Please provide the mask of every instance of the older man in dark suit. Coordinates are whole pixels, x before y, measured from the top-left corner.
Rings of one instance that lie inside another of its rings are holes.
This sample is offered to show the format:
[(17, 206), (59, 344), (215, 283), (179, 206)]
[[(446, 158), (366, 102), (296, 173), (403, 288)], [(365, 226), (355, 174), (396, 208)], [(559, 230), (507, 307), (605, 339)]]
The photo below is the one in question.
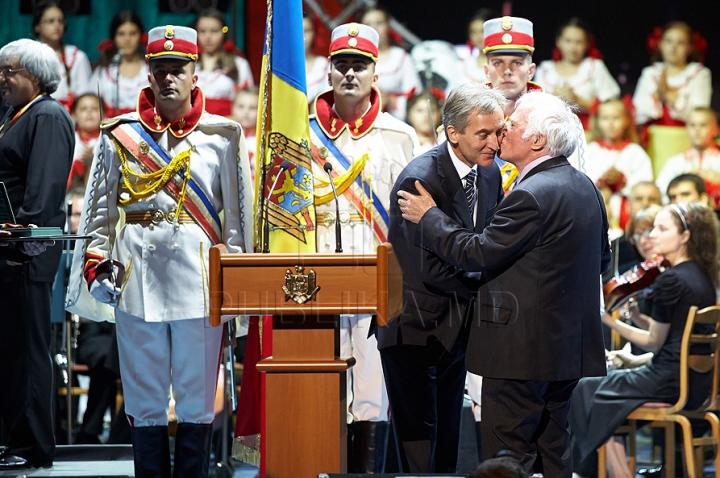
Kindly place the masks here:
[[(52, 48), (33, 40), (21, 39), (9, 43), (0, 49), (0, 96), (11, 107), (0, 121), (0, 181), (4, 182), (17, 223), (24, 225), (35, 224), (42, 227), (61, 227), (65, 221), (64, 200), (74, 147), (73, 122), (61, 104), (49, 96), (55, 91), (61, 79), (62, 66)], [(51, 334), (50, 317), (52, 289), (63, 249), (57, 246), (29, 262), (17, 257), (8, 257), (14, 247), (10, 245), (3, 256), (12, 262), (0, 261), (0, 356), (0, 420), (5, 448), (0, 457), (0, 470), (50, 466), (55, 456), (55, 439), (53, 427), (53, 367), (50, 355)]]
[(404, 311), (400, 317), (378, 331), (378, 341), (390, 404), (400, 466), (404, 472), (454, 472), (457, 464), (460, 420), (466, 372), (464, 361), (468, 330), (467, 320), (474, 307), (474, 297), (479, 285), (479, 274), (466, 273), (414, 244), (417, 225), (403, 220), (397, 202), (399, 189), (413, 188), (417, 179), (432, 192), (441, 210), (468, 229), (480, 233), (491, 219), (503, 194), (499, 170), (493, 161), (504, 126), (505, 99), (502, 93), (476, 83), (467, 83), (452, 91), (442, 111), (448, 141), (413, 160), (400, 174), (391, 194), (391, 217), (388, 239), (393, 245), (403, 271)]
[(606, 374), (600, 316), (599, 276), (609, 264), (608, 224), (602, 197), (590, 180), (571, 166), (565, 157), (575, 149), (573, 113), (562, 100), (546, 93), (534, 92), (521, 97), (510, 119), (501, 147), (500, 157), (514, 164), (520, 172), (518, 185), (499, 205), (492, 221), (481, 234), (468, 230), (435, 207), (431, 195), (418, 183), (419, 197), (401, 190), (399, 203), (405, 219), (420, 223), (415, 235), (415, 244), (428, 249), (455, 266), (468, 271), (483, 271), (486, 282), (478, 293), (478, 312), (471, 329), (466, 360), (468, 370), (484, 377), (482, 396), (482, 431), (483, 453), (490, 457), (502, 449), (510, 449), (519, 454), (527, 471), (542, 470), (547, 477), (570, 477), (572, 469), (567, 414), (572, 392), (580, 377)]

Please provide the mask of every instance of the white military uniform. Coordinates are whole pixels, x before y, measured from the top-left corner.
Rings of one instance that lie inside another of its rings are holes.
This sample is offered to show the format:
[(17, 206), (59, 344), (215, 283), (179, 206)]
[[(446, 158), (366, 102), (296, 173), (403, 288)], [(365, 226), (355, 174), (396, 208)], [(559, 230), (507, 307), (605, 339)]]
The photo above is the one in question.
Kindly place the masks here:
[[(333, 175), (342, 175), (348, 169), (324, 143), (331, 142), (351, 164), (361, 160), (367, 153), (368, 159), (359, 177), (367, 191), (372, 191), (374, 198), (385, 211), (389, 210), (390, 192), (398, 175), (414, 156), (418, 143), (414, 129), (386, 113), (381, 113), (379, 92), (373, 87), (370, 108), (361, 119), (346, 125), (333, 110), (333, 92), (329, 91), (317, 97), (315, 104), (316, 114), (311, 116), (311, 138), (314, 160), (313, 165), (317, 194), (330, 193), (329, 185), (318, 188), (318, 184), (328, 177), (321, 164), (327, 161), (333, 165)], [(348, 375), (348, 423), (355, 421), (388, 421), (388, 402), (376, 338), (368, 337), (371, 315), (342, 315), (341, 340), (341, 355), (355, 357), (356, 363)], [(361, 194), (356, 183), (339, 197), (339, 202), (343, 253), (373, 254), (378, 244), (386, 240), (387, 226), (375, 211), (363, 215), (362, 204), (370, 211), (375, 204), (370, 204), (366, 195)], [(335, 201), (316, 206), (318, 252), (331, 253), (335, 251)], [(360, 210), (356, 205), (354, 198), (361, 198)]]
[[(79, 289), (88, 287), (82, 276), (82, 257), (91, 265), (94, 260), (110, 258), (120, 261), (126, 268), (116, 311), (117, 332), (127, 414), (135, 426), (162, 426), (167, 424), (168, 399), (171, 387), (176, 400), (175, 412), (179, 422), (211, 423), (214, 417), (213, 406), (223, 328), (209, 326), (208, 272), (210, 247), (216, 242), (186, 213), (176, 225), (167, 220), (168, 213), (175, 211), (178, 202), (165, 187), (148, 197), (124, 206), (119, 204), (119, 198), (126, 196), (121, 161), (111, 134), (123, 124), (133, 123), (142, 127), (171, 158), (191, 148), (189, 166), (191, 178), (205, 194), (214, 212), (225, 216), (217, 233), (231, 252), (246, 252), (252, 245), (252, 191), (246, 145), (240, 125), (224, 118), (203, 112), (202, 91), (197, 87), (193, 92), (193, 110), (184, 118), (168, 126), (154, 113), (152, 93), (148, 87), (140, 94), (138, 112), (124, 115), (106, 123), (94, 159), (79, 233), (93, 235), (87, 246), (79, 242), (76, 249), (67, 303), (93, 299)], [(138, 160), (123, 146), (129, 168), (136, 173), (143, 172)], [(190, 210), (187, 195), (182, 212)], [(140, 153), (148, 145), (138, 142)], [(140, 220), (144, 216), (150, 218), (155, 212), (155, 220)], [(121, 209), (126, 219), (122, 224)]]

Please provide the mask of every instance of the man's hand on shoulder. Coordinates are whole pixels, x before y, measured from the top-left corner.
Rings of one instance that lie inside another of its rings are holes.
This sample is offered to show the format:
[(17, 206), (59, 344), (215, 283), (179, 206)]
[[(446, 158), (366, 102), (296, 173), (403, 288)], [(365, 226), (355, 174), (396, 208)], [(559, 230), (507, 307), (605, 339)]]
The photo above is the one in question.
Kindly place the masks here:
[(397, 193), (399, 197), (398, 202), (404, 219), (417, 224), (429, 209), (436, 206), (436, 204), (429, 192), (423, 187), (419, 180), (415, 180), (415, 187), (418, 193), (417, 195), (407, 191), (401, 190)]

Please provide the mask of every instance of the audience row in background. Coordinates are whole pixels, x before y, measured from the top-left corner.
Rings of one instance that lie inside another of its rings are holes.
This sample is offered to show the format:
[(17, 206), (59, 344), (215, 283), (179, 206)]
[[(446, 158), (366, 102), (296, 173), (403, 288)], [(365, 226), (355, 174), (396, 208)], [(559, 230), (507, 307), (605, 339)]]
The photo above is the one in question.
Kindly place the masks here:
[[(97, 47), (102, 52), (97, 66), (92, 73), (88, 56), (73, 45), (64, 45), (62, 40), (65, 33), (65, 16), (58, 0), (44, 0), (39, 2), (33, 14), (32, 27), (36, 39), (51, 46), (56, 51), (65, 69), (59, 89), (52, 95), (69, 108), (75, 98), (87, 93), (98, 93), (104, 100), (108, 118), (135, 110), (138, 91), (147, 85), (148, 67), (143, 55), (147, 36), (141, 19), (134, 11), (126, 10), (116, 13), (111, 22), (109, 32), (110, 36)], [(248, 62), (230, 41), (225, 38), (227, 31), (223, 14), (215, 9), (207, 9), (200, 13), (193, 27), (198, 31), (198, 40), (201, 51), (198, 63), (198, 84), (203, 87), (208, 111), (227, 116), (231, 115), (231, 105), (237, 90), (253, 86), (254, 82)]]
[[(86, 55), (76, 47), (61, 43), (66, 27), (59, 0), (42, 0), (35, 9), (31, 26), (36, 38), (54, 48), (65, 67), (63, 82), (54, 97), (69, 105), (73, 97), (89, 91), (97, 92), (97, 78), (102, 79), (100, 92), (108, 107), (108, 115), (134, 109), (135, 94), (146, 81), (147, 69), (142, 57), (145, 34), (144, 26), (137, 14), (128, 10), (117, 13), (110, 24), (110, 37), (99, 45), (102, 55), (90, 80), (90, 64)], [(414, 48), (411, 55), (398, 45), (403, 41), (390, 27), (391, 12), (377, 3), (356, 16), (359, 21), (375, 28), (379, 34), (379, 52), (376, 71), (385, 109), (401, 119), (405, 118), (407, 100), (423, 90), (441, 90), (443, 95), (461, 80), (487, 82), (486, 59), (482, 53), (483, 21), (498, 15), (485, 8), (469, 20), (468, 44), (455, 49), (455, 62), (441, 61), (440, 55), (447, 56), (447, 50), (438, 50), (440, 41), (424, 42)], [(700, 63), (707, 43), (684, 22), (674, 22), (661, 29), (656, 29), (648, 40), (648, 48), (652, 53), (652, 64), (643, 70), (633, 97), (636, 125), (682, 126), (690, 110), (696, 107), (709, 107), (712, 92), (710, 71)], [(595, 38), (585, 21), (573, 18), (559, 27), (551, 60), (541, 61), (533, 70), (535, 81), (548, 91), (576, 103), (584, 126), (589, 128), (588, 117), (598, 103), (618, 97), (621, 89), (608, 71), (595, 44)], [(197, 30), (201, 51), (198, 67), (199, 83), (205, 92), (209, 111), (229, 116), (231, 102), (236, 91), (253, 85), (253, 76), (248, 63), (226, 36), (227, 29), (221, 11), (208, 9), (200, 13), (193, 25)], [(304, 21), (307, 83), (309, 101), (327, 88), (328, 61), (325, 55), (314, 53), (317, 27), (314, 16), (306, 15)], [(425, 75), (428, 54), (433, 63), (442, 64), (442, 69), (431, 66), (433, 75)]]
[[(589, 138), (587, 173), (603, 191), (614, 214), (615, 227), (623, 228), (627, 220), (624, 207), (633, 184), (656, 180), (664, 196), (669, 181), (680, 173), (697, 173), (703, 178), (711, 200), (720, 200), (720, 153), (713, 139), (717, 132), (717, 117), (709, 108), (712, 92), (710, 71), (700, 63), (704, 47), (702, 39), (683, 23), (672, 23), (654, 33), (649, 41), (654, 63), (644, 69), (632, 99), (619, 99), (620, 88), (603, 63), (589, 28), (580, 19), (572, 19), (558, 28), (553, 58), (531, 67), (536, 81), (548, 91), (576, 104)], [(143, 57), (144, 27), (138, 15), (128, 9), (117, 13), (110, 24), (110, 38), (99, 45), (102, 52), (98, 65), (92, 74), (87, 56), (76, 47), (62, 44), (66, 20), (57, 0), (44, 0), (38, 4), (31, 21), (35, 37), (53, 48), (64, 66), (62, 82), (55, 96), (72, 111), (77, 125), (75, 178), (84, 176), (84, 166), (90, 159), (92, 146), (99, 133), (98, 119), (134, 110), (137, 93), (147, 82), (147, 65)], [(435, 143), (435, 128), (439, 125), (444, 89), (451, 83), (436, 75), (423, 75), (428, 81), (423, 85), (410, 55), (394, 43), (401, 41), (390, 27), (390, 12), (376, 4), (357, 17), (378, 31), (380, 48), (376, 70), (385, 108), (414, 127), (421, 141), (422, 149), (429, 149)], [(204, 89), (208, 111), (233, 117), (242, 124), (250, 144), (254, 144), (257, 113), (257, 92), (248, 63), (225, 37), (227, 30), (222, 12), (210, 9), (200, 13), (195, 23), (201, 50), (198, 66), (199, 85)], [(486, 82), (486, 57), (481, 52), (484, 21), (494, 14), (484, 9), (469, 21), (468, 47), (457, 50), (464, 57), (456, 72), (442, 72), (444, 76)], [(307, 82), (309, 99), (327, 89), (328, 59), (324, 56), (314, 54), (316, 25), (312, 17), (306, 14), (304, 22)], [(87, 93), (99, 93), (104, 104), (98, 104), (97, 97)]]

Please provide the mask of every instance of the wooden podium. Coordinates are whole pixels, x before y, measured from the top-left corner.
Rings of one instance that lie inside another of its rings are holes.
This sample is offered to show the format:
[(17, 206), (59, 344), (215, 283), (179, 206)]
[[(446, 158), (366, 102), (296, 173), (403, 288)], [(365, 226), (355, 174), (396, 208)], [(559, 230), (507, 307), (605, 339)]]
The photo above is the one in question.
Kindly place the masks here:
[(230, 254), (223, 244), (210, 248), (209, 294), (210, 298), (210, 319), (213, 326), (221, 324), (221, 315), (273, 315), (273, 356), (259, 362), (256, 369), (267, 374), (265, 399), (266, 420), (265, 453), (267, 478), (315, 478), (320, 473), (346, 473), (347, 438), (346, 433), (346, 370), (356, 362), (353, 357), (340, 357), (339, 314), (376, 314), (378, 323), (382, 325), (402, 312), (402, 274), (391, 245), (387, 243), (379, 246), (375, 255), (329, 254)]

